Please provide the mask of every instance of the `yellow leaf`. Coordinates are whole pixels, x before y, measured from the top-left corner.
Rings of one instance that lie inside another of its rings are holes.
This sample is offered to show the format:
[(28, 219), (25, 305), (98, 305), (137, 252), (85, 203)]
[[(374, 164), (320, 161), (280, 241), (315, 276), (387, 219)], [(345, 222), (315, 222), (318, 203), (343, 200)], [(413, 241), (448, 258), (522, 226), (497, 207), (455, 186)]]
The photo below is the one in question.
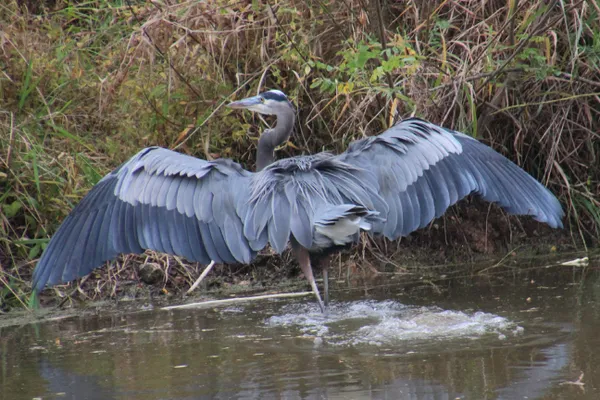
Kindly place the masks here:
[(352, 91), (354, 87), (354, 83), (348, 82), (344, 82), (346, 83), (339, 83), (337, 87), (338, 93), (343, 94), (350, 94)]
[(392, 41), (392, 45), (395, 47), (397, 47), (401, 48), (405, 46), (405, 41), (402, 35), (396, 34), (393, 39)]
[(394, 98), (391, 105), (390, 109), (388, 127), (389, 127), (393, 126), (394, 120), (395, 115), (396, 115), (398, 104), (398, 98)]
[(186, 128), (181, 131), (177, 138), (175, 142), (175, 145), (177, 145), (183, 141), (194, 127), (193, 125), (188, 125)]
[(300, 148), (299, 148), (290, 141), (287, 141), (286, 146), (290, 147), (296, 150), (300, 150)]

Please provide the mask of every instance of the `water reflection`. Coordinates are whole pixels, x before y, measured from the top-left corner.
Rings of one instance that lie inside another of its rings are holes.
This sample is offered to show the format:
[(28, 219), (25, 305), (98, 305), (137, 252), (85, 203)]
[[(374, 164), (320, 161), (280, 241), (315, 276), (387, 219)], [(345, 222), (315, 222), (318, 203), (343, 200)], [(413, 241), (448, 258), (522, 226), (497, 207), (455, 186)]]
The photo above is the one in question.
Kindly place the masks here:
[(70, 399), (74, 400), (78, 399), (97, 400), (109, 400), (114, 399), (113, 392), (108, 382), (100, 382), (100, 377), (81, 375), (71, 371), (56, 367), (49, 361), (42, 359), (39, 363), (39, 371), (40, 375), (47, 383), (47, 392), (55, 394), (63, 399)]
[[(389, 292), (379, 299), (339, 301), (327, 318), (312, 312), (313, 302), (276, 302), (208, 310), (149, 311), (131, 314), (76, 317), (50, 323), (0, 329), (0, 399), (58, 398), (75, 399), (353, 399), (437, 399), (598, 398), (600, 327), (600, 277), (592, 274), (565, 284), (564, 276), (551, 283), (546, 276), (527, 277), (512, 285), (452, 290), (449, 295), (415, 298), (411, 306), (404, 297), (391, 301)], [(583, 387), (566, 383), (575, 380), (584, 372)]]
[(528, 398), (538, 398), (548, 394), (550, 388), (554, 385), (562, 383), (561, 378), (572, 356), (571, 345), (564, 343), (559, 343), (550, 347), (537, 350), (537, 354), (530, 352), (531, 358), (529, 361), (522, 361), (522, 365), (516, 365), (511, 368), (515, 377), (513, 382), (497, 391), (498, 398), (505, 399), (512, 399), (525, 398), (525, 393)]

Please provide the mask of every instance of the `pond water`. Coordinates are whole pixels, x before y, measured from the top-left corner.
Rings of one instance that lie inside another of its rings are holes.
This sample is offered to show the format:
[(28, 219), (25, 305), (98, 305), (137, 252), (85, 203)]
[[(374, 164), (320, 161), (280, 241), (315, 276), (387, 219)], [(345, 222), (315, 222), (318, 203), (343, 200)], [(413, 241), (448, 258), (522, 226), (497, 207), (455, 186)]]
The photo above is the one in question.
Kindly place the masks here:
[(593, 268), (552, 267), (482, 278), (438, 283), (436, 287), (426, 285), (410, 290), (397, 284), (377, 285), (379, 289), (336, 291), (329, 314), (321, 315), (312, 297), (264, 301), (204, 309), (165, 310), (137, 305), (134, 311), (100, 311), (96, 315), (78, 316), (0, 329), (0, 399), (8, 399), (411, 399), (600, 399), (600, 274)]

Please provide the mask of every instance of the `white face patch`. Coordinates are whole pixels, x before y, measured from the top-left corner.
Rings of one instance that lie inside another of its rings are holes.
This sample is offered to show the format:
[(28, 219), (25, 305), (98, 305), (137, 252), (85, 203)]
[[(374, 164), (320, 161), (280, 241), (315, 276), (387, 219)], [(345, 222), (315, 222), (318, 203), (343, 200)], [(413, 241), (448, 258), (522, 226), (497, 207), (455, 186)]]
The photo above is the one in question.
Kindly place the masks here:
[(268, 99), (267, 102), (255, 105), (248, 108), (248, 110), (262, 114), (267, 115), (274, 115), (274, 110), (270, 107), (268, 107), (267, 103), (268, 103)]

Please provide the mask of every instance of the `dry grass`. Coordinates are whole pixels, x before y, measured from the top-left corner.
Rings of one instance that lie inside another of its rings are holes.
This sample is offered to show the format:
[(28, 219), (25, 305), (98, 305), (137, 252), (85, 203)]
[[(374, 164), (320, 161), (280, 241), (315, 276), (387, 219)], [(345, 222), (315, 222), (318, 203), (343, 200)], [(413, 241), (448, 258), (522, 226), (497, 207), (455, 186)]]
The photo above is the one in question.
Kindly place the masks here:
[(31, 270), (48, 238), (68, 212), (99, 178), (145, 145), (161, 145), (206, 158), (232, 157), (252, 169), (259, 119), (249, 114), (234, 113), (223, 107), (226, 102), (266, 88), (281, 88), (298, 104), (298, 121), (294, 144), (279, 151), (280, 156), (324, 150), (342, 151), (351, 140), (380, 132), (399, 119), (413, 114), (481, 138), (548, 185), (564, 203), (574, 236), (588, 243), (600, 237), (600, 176), (597, 155), (600, 150), (600, 9), (594, 1), (439, 1), (411, 0), (389, 2), (349, 0), (330, 2), (208, 0), (151, 2), (115, 0), (94, 0), (78, 3), (55, 0), (44, 3), (11, 0), (0, 8), (0, 192), (0, 254), (6, 286), (24, 294)]

